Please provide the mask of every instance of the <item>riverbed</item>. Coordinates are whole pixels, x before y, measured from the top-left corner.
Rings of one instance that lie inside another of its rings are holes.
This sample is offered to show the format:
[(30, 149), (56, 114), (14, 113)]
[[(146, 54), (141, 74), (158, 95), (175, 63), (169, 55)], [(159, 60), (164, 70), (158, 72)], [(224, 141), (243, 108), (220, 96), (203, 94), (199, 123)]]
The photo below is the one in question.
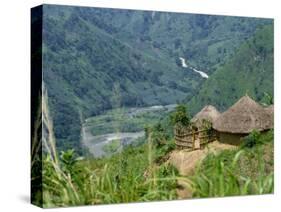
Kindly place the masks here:
[(128, 132), (123, 133), (121, 132), (112, 133), (101, 135), (96, 136), (92, 136), (90, 130), (86, 128), (84, 128), (84, 133), (82, 141), (82, 144), (87, 147), (89, 151), (92, 155), (93, 157), (98, 158), (105, 156), (110, 156), (112, 153), (107, 152), (105, 149), (106, 146), (111, 144), (114, 141), (118, 140), (120, 143), (120, 145), (114, 153), (118, 152), (122, 151), (124, 147), (134, 143), (138, 138), (144, 137), (145, 134), (144, 131), (136, 132), (132, 133), (132, 132), (128, 133)]
[[(139, 131), (129, 132), (122, 132), (119, 127), (119, 130), (113, 130), (109, 132), (96, 135), (92, 132), (99, 126), (105, 124), (108, 126), (108, 121), (113, 114), (111, 110), (103, 115), (91, 117), (87, 118), (84, 123), (82, 127), (81, 136), (81, 142), (83, 146), (87, 147), (87, 148), (93, 157), (98, 158), (111, 155), (118, 152), (122, 151), (126, 146), (130, 145), (134, 145), (138, 143), (140, 138), (144, 138), (145, 133), (142, 126)], [(129, 122), (133, 120), (136, 122), (140, 123), (142, 120), (141, 116), (145, 116), (150, 115), (149, 117), (153, 118), (154, 116), (150, 114), (158, 114), (162, 115), (171, 111), (176, 107), (176, 104), (172, 104), (170, 105), (155, 105), (147, 107), (138, 107), (126, 108), (126, 110), (122, 110), (122, 119), (127, 120), (124, 122)], [(118, 145), (114, 152), (109, 152), (105, 149), (110, 145), (117, 141)], [(99, 120), (98, 124), (96, 124), (95, 120)], [(112, 119), (115, 121), (114, 123), (116, 125), (116, 120)], [(117, 121), (120, 125), (121, 121)], [(99, 122), (103, 119), (104, 121)]]

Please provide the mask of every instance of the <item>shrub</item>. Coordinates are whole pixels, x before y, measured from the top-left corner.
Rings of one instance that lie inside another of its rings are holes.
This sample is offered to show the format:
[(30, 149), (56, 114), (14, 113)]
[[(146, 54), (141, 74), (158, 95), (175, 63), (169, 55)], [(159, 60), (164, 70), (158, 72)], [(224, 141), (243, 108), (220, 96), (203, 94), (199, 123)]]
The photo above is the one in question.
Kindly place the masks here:
[(244, 148), (251, 148), (257, 145), (262, 144), (263, 144), (263, 140), (261, 138), (261, 133), (259, 131), (255, 130), (253, 130), (249, 135), (244, 138), (244, 142), (243, 142), (241, 147)]
[(206, 130), (207, 135), (210, 136), (211, 136), (211, 135), (213, 131), (212, 124), (213, 123), (208, 120), (204, 119), (202, 121), (202, 126), (204, 130)]
[(187, 109), (185, 105), (178, 105), (175, 112), (171, 114), (170, 119), (173, 125), (175, 125), (179, 124), (183, 126), (189, 126), (190, 124), (190, 118), (188, 114)]

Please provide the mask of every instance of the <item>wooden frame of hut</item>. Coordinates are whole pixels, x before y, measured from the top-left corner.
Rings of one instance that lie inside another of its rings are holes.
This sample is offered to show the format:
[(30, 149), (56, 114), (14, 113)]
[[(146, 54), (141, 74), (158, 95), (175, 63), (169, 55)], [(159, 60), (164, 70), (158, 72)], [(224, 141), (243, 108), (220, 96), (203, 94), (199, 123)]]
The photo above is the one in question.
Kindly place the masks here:
[(195, 128), (197, 128), (198, 133), (199, 135), (198, 136), (200, 148), (204, 148), (204, 146), (211, 142), (215, 140), (217, 136), (216, 135), (216, 131), (213, 130), (212, 126), (213, 124), (218, 118), (221, 114), (220, 113), (215, 107), (211, 105), (207, 105), (191, 119), (191, 121)]
[(273, 128), (273, 106), (266, 109), (260, 105), (252, 99), (247, 95), (240, 99), (232, 106), (228, 110), (221, 114), (221, 115), (214, 123), (213, 128), (218, 132), (219, 140), (220, 142), (235, 145), (239, 145), (244, 140), (242, 139), (254, 130), (254, 129), (262, 132)]
[(186, 149), (191, 150), (195, 149), (195, 138), (196, 140), (195, 134), (192, 129), (191, 126), (186, 126), (176, 125), (174, 128), (174, 130), (175, 142), (178, 148), (182, 149)]
[[(217, 136), (215, 131), (213, 131), (212, 126), (213, 122), (220, 116), (220, 114), (214, 106), (208, 105), (207, 105), (198, 113), (191, 119), (191, 126), (187, 127), (176, 125), (174, 129), (175, 141), (176, 145), (180, 148), (184, 148), (190, 150), (201, 149), (205, 147), (208, 143), (215, 140)], [(210, 123), (210, 129), (206, 129), (206, 123)]]

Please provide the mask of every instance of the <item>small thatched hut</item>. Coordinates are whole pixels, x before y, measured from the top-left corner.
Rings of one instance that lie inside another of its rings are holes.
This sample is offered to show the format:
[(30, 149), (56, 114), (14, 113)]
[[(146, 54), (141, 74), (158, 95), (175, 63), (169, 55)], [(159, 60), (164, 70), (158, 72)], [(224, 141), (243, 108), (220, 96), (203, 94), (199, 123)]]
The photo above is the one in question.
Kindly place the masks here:
[[(247, 95), (243, 97), (226, 111), (227, 112), (222, 113), (220, 117), (214, 122), (213, 128), (218, 131), (219, 137), (219, 141), (237, 145), (241, 143), (243, 137), (250, 133), (255, 129), (262, 132), (267, 130), (273, 128), (273, 108), (271, 109), (266, 109), (257, 103)], [(270, 111), (272, 111), (272, 115), (271, 116)]]
[(196, 127), (200, 128), (202, 125), (204, 120), (206, 120), (213, 124), (220, 115), (220, 113), (215, 107), (211, 105), (207, 105), (191, 119), (191, 121)]

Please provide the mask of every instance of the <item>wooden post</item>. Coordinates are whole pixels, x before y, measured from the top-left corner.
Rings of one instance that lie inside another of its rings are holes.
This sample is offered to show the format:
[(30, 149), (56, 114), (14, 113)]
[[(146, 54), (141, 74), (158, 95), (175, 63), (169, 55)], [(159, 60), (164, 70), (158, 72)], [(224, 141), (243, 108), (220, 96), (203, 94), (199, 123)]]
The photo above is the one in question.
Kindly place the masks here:
[(192, 129), (192, 150), (196, 149), (195, 148), (195, 131), (196, 130)]

